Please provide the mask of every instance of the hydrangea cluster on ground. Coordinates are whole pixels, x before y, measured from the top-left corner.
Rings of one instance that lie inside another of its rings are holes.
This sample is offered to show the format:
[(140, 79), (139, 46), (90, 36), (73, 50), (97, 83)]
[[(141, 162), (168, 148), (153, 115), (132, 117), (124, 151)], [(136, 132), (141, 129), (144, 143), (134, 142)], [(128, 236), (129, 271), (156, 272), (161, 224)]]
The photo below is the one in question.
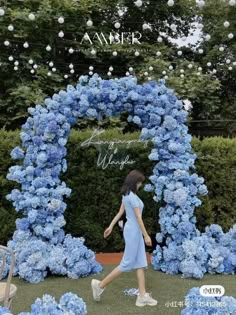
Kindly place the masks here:
[(232, 315), (236, 314), (236, 300), (234, 297), (230, 296), (212, 297), (214, 296), (208, 297), (204, 296), (200, 294), (200, 289), (197, 287), (193, 287), (186, 296), (185, 299), (185, 305), (188, 305), (181, 311), (181, 315), (204, 315), (208, 314), (221, 315)]
[[(47, 294), (43, 295), (42, 299), (38, 298), (36, 300), (31, 306), (31, 312), (21, 312), (17, 315), (44, 315), (48, 314), (53, 315), (87, 315), (87, 308), (86, 304), (83, 299), (79, 297), (73, 293), (69, 292), (62, 295), (58, 304), (53, 296)], [(8, 308), (0, 306), (0, 315), (13, 315)]]

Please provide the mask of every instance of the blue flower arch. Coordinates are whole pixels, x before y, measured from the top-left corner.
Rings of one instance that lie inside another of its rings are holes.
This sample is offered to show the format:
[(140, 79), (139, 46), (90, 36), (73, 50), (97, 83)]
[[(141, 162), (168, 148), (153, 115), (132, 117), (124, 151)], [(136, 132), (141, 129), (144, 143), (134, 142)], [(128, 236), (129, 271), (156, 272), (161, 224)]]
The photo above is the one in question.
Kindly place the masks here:
[(63, 228), (65, 221), (63, 216), (66, 206), (62, 196), (70, 196), (71, 190), (59, 177), (61, 172), (67, 172), (66, 145), (71, 128), (80, 118), (91, 117), (101, 120), (105, 117), (120, 115), (121, 112), (129, 112), (128, 121), (134, 121), (141, 129), (140, 140), (152, 140), (153, 148), (148, 156), (150, 160), (157, 161), (150, 178), (150, 184), (145, 185), (144, 190), (153, 194), (153, 199), (157, 202), (163, 198), (167, 205), (159, 209), (160, 232), (156, 236), (158, 244), (152, 255), (153, 269), (172, 274), (182, 273), (184, 277), (202, 278), (205, 273), (234, 273), (236, 269), (236, 225), (227, 233), (223, 233), (222, 228), (214, 224), (206, 228), (205, 233), (200, 233), (195, 224), (194, 208), (202, 204), (197, 195), (206, 195), (208, 191), (203, 178), (194, 173), (196, 154), (192, 152), (191, 139), (186, 125), (187, 113), (184, 109), (182, 101), (176, 97), (173, 90), (166, 87), (164, 80), (152, 81), (138, 85), (136, 77), (126, 77), (118, 79), (103, 80), (97, 73), (91, 77), (81, 76), (76, 87), (68, 85), (66, 91), (63, 90), (44, 101), (44, 105), (37, 105), (28, 109), (30, 115), (19, 133), (23, 144), (14, 148), (10, 154), (13, 159), (23, 160), (22, 164), (10, 167), (7, 178), (21, 184), (21, 190), (15, 188), (5, 197), (13, 202), (16, 211), (20, 212), (26, 217), (16, 220), (16, 231), (8, 244), (16, 254), (16, 267), (15, 274), (30, 282), (38, 282), (43, 280), (49, 272), (75, 278), (102, 271), (102, 266), (96, 261), (94, 252), (84, 245), (84, 238), (77, 238), (65, 234)]

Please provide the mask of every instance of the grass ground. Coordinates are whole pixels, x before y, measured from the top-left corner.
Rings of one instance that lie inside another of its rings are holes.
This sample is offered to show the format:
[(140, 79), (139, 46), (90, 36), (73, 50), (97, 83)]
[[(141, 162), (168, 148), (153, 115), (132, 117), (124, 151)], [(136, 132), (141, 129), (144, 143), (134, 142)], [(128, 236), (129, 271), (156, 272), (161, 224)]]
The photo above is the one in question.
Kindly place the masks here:
[(105, 277), (116, 265), (103, 265), (104, 269), (101, 273), (76, 280), (62, 277), (48, 277), (44, 281), (37, 284), (30, 284), (21, 279), (14, 277), (12, 281), (18, 288), (17, 296), (13, 299), (12, 310), (14, 315), (18, 314), (21, 311), (29, 311), (31, 305), (37, 297), (42, 297), (45, 293), (55, 296), (57, 300), (66, 292), (72, 292), (83, 298), (87, 305), (88, 315), (126, 315), (130, 314), (134, 315), (145, 314), (150, 315), (154, 314), (165, 315), (175, 315), (180, 314), (182, 307), (167, 307), (166, 303), (175, 301), (184, 303), (184, 298), (191, 287), (207, 284), (219, 284), (225, 287), (225, 295), (236, 297), (236, 275), (221, 275), (223, 274), (214, 275), (206, 274), (202, 280), (192, 279), (182, 279), (180, 275), (169, 275), (158, 271), (154, 271), (152, 265), (145, 271), (146, 277), (146, 291), (152, 292), (152, 296), (160, 302), (155, 307), (147, 306), (143, 308), (139, 308), (135, 306), (136, 296), (126, 296), (122, 291), (126, 288), (137, 288), (136, 272), (134, 271), (123, 273), (111, 283), (107, 287), (103, 293), (101, 302), (96, 302), (92, 299), (90, 283), (92, 278), (101, 279)]

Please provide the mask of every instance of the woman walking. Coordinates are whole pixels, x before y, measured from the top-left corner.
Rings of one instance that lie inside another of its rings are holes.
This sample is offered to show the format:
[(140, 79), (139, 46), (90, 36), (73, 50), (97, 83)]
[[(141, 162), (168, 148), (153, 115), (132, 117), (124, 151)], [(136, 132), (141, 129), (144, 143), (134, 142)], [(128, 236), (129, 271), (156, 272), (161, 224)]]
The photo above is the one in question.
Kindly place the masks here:
[(132, 170), (126, 177), (121, 189), (122, 201), (119, 211), (112, 221), (109, 227), (104, 232), (104, 238), (110, 235), (114, 226), (123, 214), (125, 210), (127, 221), (124, 227), (123, 232), (125, 243), (125, 250), (120, 264), (109, 274), (101, 281), (92, 278), (91, 285), (93, 297), (95, 301), (100, 301), (102, 292), (105, 290), (106, 286), (123, 272), (128, 272), (136, 269), (139, 292), (136, 301), (136, 306), (142, 306), (149, 305), (154, 306), (159, 302), (151, 297), (151, 293), (147, 293), (145, 287), (145, 276), (144, 271), (148, 266), (144, 242), (144, 240), (147, 246), (152, 246), (151, 239), (146, 230), (142, 218), (142, 214), (144, 206), (142, 200), (138, 197), (137, 192), (145, 178), (143, 174), (136, 170)]

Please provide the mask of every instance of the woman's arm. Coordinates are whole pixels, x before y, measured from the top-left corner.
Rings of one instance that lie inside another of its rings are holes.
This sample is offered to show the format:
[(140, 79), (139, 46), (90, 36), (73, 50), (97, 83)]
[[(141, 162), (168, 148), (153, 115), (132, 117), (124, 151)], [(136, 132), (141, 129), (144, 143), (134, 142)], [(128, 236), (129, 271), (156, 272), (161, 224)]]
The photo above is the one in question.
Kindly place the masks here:
[(117, 214), (113, 219), (112, 222), (111, 222), (109, 227), (111, 228), (115, 227), (114, 226), (123, 214), (125, 209), (123, 202), (122, 201), (119, 212)]
[(138, 207), (134, 207), (135, 214), (139, 225), (143, 235), (145, 237), (149, 236), (144, 225), (140, 212), (140, 211)]

